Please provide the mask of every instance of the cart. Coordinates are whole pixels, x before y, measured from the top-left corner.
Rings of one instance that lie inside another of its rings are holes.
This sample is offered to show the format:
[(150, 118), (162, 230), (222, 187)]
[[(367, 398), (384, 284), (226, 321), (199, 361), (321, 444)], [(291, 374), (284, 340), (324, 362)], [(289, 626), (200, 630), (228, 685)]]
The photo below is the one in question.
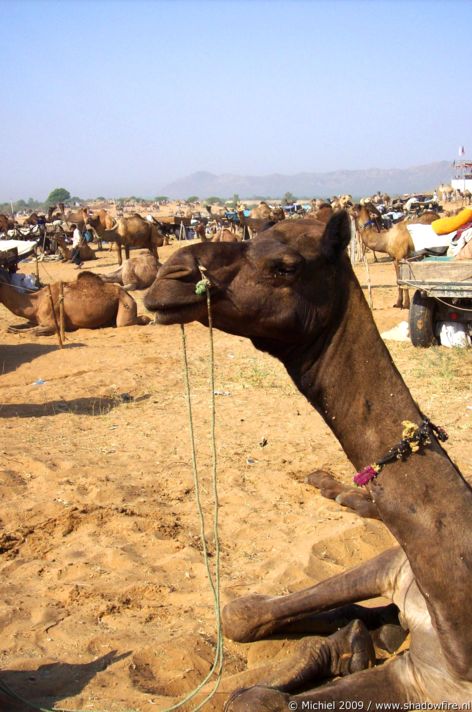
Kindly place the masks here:
[(465, 324), (467, 330), (472, 334), (472, 260), (454, 260), (449, 257), (428, 257), (420, 261), (404, 260), (400, 262), (398, 285), (405, 288), (412, 288), (416, 290), (412, 299), (409, 314), (409, 322), (410, 338), (413, 345), (419, 347), (428, 347), (438, 343), (437, 335), (439, 322), (453, 322)]

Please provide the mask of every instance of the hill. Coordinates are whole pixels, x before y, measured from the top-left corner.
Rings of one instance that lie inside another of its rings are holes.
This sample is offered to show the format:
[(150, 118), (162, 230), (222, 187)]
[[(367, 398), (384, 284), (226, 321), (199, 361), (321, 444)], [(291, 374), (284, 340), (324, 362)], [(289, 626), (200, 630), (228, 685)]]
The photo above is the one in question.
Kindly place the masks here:
[(209, 172), (201, 171), (162, 186), (159, 192), (172, 198), (185, 199), (193, 194), (202, 197), (217, 196), (230, 199), (236, 193), (242, 198), (249, 198), (257, 196), (280, 197), (289, 191), (298, 197), (327, 197), (339, 194), (348, 193), (354, 196), (364, 196), (380, 191), (394, 195), (403, 193), (431, 191), (443, 182), (449, 182), (451, 177), (451, 166), (449, 161), (441, 161), (402, 169), (386, 169), (342, 170), (323, 173), (300, 173), (292, 175), (276, 174), (257, 176), (245, 176), (229, 174), (217, 175)]

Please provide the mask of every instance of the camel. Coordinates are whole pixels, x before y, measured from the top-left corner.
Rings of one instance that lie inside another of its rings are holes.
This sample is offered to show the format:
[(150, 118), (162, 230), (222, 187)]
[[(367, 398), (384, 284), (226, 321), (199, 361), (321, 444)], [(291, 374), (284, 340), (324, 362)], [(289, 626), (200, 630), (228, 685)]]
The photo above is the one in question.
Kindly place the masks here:
[(257, 206), (250, 211), (249, 219), (253, 219), (267, 221), (277, 221), (285, 219), (285, 215), (284, 211), (282, 207), (277, 207), (271, 208), (266, 201), (261, 201), (258, 206)]
[(274, 221), (270, 220), (253, 218), (245, 216), (244, 211), (240, 210), (238, 213), (239, 222), (242, 229), (242, 240), (248, 240), (274, 224)]
[[(375, 252), (387, 253), (393, 260), (397, 281), (399, 276), (399, 262), (414, 251), (414, 245), (407, 227), (408, 221), (403, 221), (395, 224), (388, 230), (382, 230), (380, 220), (380, 214), (372, 204), (366, 203), (356, 207), (355, 214), (357, 228), (364, 245)], [(393, 307), (409, 309), (410, 305), (409, 290), (399, 287), (397, 300)], [(422, 215), (414, 218), (411, 222), (429, 224), (439, 217), (434, 211), (427, 211)]]
[[(196, 321), (208, 326), (207, 297), (195, 288), (203, 269), (209, 283), (213, 326), (228, 333), (250, 338), (255, 347), (281, 360), (293, 381), (330, 427), (358, 473), (356, 480), (365, 487), (379, 515), (399, 544), (355, 568), (301, 591), (282, 596), (247, 596), (230, 602), (223, 610), (224, 633), (233, 640), (247, 642), (285, 631), (295, 622), (299, 630), (304, 620), (324, 611), (346, 615), (348, 605), (383, 595), (398, 606), (401, 624), (412, 635), (409, 650), (376, 667), (370, 637), (363, 622), (355, 621), (328, 637), (303, 638), (296, 658), (261, 669), (259, 684), (236, 690), (226, 705), (227, 712), (284, 712), (288, 709), (328, 709), (314, 703), (344, 701), (363, 703), (358, 709), (370, 709), (372, 703), (440, 702), (465, 703), (472, 699), (472, 611), (469, 592), (472, 572), (472, 538), (470, 534), (472, 491), (439, 442), (446, 435), (427, 419), (413, 399), (380, 336), (346, 252), (351, 236), (349, 214), (339, 211), (326, 225), (314, 220), (280, 222), (252, 241), (239, 243), (195, 244), (180, 249), (164, 264), (145, 298), (145, 305), (156, 313), (156, 321), (163, 325)], [(379, 462), (405, 436), (403, 428), (417, 437), (401, 458), (393, 455), (383, 469), (365, 465)], [(341, 674), (346, 676), (324, 685), (325, 678)], [(348, 610), (356, 616), (357, 606)]]
[(113, 273), (99, 275), (104, 282), (116, 283), (122, 285), (126, 291), (147, 289), (154, 281), (161, 263), (151, 254), (147, 253), (143, 253), (124, 261), (121, 267)]
[[(136, 302), (123, 288), (112, 284), (105, 284), (99, 276), (87, 271), (80, 273), (76, 281), (63, 283), (64, 299), (64, 327), (66, 331), (74, 331), (81, 328), (93, 329), (110, 326), (120, 327), (147, 324), (151, 320), (146, 316), (138, 316)], [(56, 333), (55, 319), (59, 321), (60, 282), (56, 282), (50, 285), (54, 306), (53, 313), (48, 286), (33, 292), (15, 289), (1, 276), (0, 281), (0, 302), (13, 313), (28, 320), (27, 325), (11, 328), (14, 331), (31, 329), (36, 335), (50, 335)]]
[[(63, 232), (57, 231), (50, 235), (50, 239), (55, 240), (62, 255), (65, 261), (69, 261), (72, 251), (71, 246), (66, 243), (65, 236)], [(88, 243), (84, 242), (79, 246), (79, 257), (82, 262), (87, 261), (95, 260), (96, 256), (95, 252)]]
[(164, 241), (164, 237), (155, 224), (149, 222), (137, 214), (127, 217), (118, 218), (111, 227), (104, 227), (99, 216), (88, 217), (87, 222), (95, 231), (101, 239), (116, 243), (118, 250), (118, 259), (119, 265), (122, 265), (122, 247), (124, 247), (126, 258), (129, 259), (130, 253), (130, 248), (147, 248), (157, 261), (158, 258), (157, 247), (162, 246)]
[(6, 214), (0, 213), (0, 233), (5, 233), (9, 230), (14, 228), (15, 227), (15, 223), (12, 218), (8, 217)]
[(261, 201), (257, 206), (250, 211), (249, 217), (253, 219), (269, 220), (271, 217), (272, 211), (270, 207), (267, 202)]
[(69, 211), (66, 216), (65, 211), (64, 204), (60, 203), (59, 206), (62, 217), (63, 222), (69, 225), (76, 224), (80, 231), (83, 232), (87, 223), (89, 219), (88, 208), (83, 208), (73, 211)]

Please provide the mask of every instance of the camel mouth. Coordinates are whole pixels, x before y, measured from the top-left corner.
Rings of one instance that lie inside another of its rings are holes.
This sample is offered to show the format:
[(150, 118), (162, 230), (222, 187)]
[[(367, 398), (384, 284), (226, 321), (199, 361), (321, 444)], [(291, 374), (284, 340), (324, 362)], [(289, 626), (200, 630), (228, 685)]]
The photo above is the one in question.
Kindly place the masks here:
[(197, 302), (182, 304), (168, 304), (155, 306), (150, 310), (154, 312), (156, 324), (167, 325), (180, 323), (181, 324), (197, 320), (203, 315), (202, 306), (205, 307), (205, 303), (202, 299)]

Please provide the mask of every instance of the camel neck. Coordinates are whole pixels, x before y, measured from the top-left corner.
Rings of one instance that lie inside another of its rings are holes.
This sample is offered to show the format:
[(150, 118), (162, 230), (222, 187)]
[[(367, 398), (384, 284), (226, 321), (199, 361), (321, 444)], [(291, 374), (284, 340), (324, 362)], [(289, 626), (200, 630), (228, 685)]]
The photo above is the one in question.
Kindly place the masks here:
[(360, 287), (354, 275), (349, 273), (348, 281), (341, 286), (346, 298), (342, 314), (321, 347), (317, 342), (300, 357), (291, 357), (285, 364), (288, 371), (299, 388), (318, 411), (341, 443), (348, 457), (357, 469), (381, 457), (401, 436), (403, 420), (410, 420), (419, 424), (423, 417), (393, 361), (391, 356), (380, 336)]
[(0, 302), (4, 304), (5, 307), (15, 314), (23, 317), (32, 321), (35, 321), (36, 311), (36, 302), (38, 292), (23, 292), (7, 284), (0, 284)]
[[(322, 342), (316, 340), (287, 350), (284, 354), (275, 354), (281, 359), (298, 388), (318, 411), (339, 441), (355, 469), (359, 470), (381, 459), (402, 437), (402, 421), (409, 420), (419, 425), (424, 417), (411, 395), (381, 338), (361, 289), (350, 267), (346, 264), (342, 283), (338, 284), (335, 293), (342, 295), (342, 302), (330, 333), (324, 335)], [(470, 513), (472, 509), (472, 492), (437, 441), (432, 436), (432, 442), (410, 458), (387, 465), (370, 486), (382, 518), (403, 545), (405, 540), (405, 527), (418, 526), (415, 520), (416, 506), (424, 502), (425, 493), (447, 503), (442, 506), (452, 514), (465, 508)], [(438, 467), (442, 474), (438, 478)]]
[[(472, 633), (462, 625), (464, 611), (468, 604), (469, 592), (465, 582), (469, 580), (472, 566), (472, 539), (469, 533), (470, 519), (472, 512), (472, 490), (433, 436), (432, 442), (405, 460), (386, 465), (379, 476), (369, 483), (368, 488), (382, 519), (405, 551), (436, 627), (445, 633), (442, 643), (448, 655), (468, 667), (472, 658)], [(297, 355), (294, 350), (281, 359), (297, 385), (326, 421), (357, 470), (375, 462), (400, 440), (403, 420), (409, 420), (419, 425), (423, 417), (396, 367), (378, 332), (357, 280), (350, 269), (336, 293), (345, 293), (345, 302), (337, 322), (323, 344), (315, 343), (302, 349)], [(460, 580), (460, 588), (451, 601), (450, 584)]]

